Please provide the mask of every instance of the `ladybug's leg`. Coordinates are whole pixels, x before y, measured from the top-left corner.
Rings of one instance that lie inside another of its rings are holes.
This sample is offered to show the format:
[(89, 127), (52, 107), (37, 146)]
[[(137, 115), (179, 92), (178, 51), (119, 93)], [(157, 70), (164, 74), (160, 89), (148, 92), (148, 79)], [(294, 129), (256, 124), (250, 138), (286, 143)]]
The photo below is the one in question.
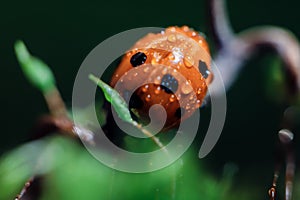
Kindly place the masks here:
[(290, 32), (282, 28), (269, 26), (257, 27), (246, 30), (241, 33), (234, 35), (230, 26), (223, 3), (223, 0), (208, 0), (211, 26), (216, 44), (219, 47), (218, 52), (214, 59), (214, 63), (219, 67), (218, 69), (222, 75), (222, 78), (226, 89), (230, 88), (237, 76), (245, 61), (250, 58), (263, 47), (267, 47), (276, 52), (285, 65), (288, 78), (287, 78), (289, 86), (288, 90), (294, 95), (300, 88), (300, 44), (294, 35)]

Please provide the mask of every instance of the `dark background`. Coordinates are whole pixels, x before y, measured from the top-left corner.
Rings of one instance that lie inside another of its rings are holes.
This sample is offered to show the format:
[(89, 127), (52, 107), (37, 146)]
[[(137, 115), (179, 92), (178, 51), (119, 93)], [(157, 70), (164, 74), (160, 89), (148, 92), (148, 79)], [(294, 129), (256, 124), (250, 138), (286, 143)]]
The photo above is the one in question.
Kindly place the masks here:
[[(0, 154), (12, 149), (27, 140), (30, 134), (30, 130), (38, 116), (48, 111), (41, 93), (31, 86), (24, 77), (17, 62), (13, 48), (14, 42), (18, 39), (22, 39), (33, 54), (39, 57), (50, 65), (56, 77), (58, 86), (66, 102), (71, 102), (72, 86), (78, 68), (85, 57), (94, 47), (107, 38), (122, 31), (134, 28), (151, 26), (164, 27), (172, 25), (188, 25), (206, 34), (211, 43), (211, 37), (206, 17), (207, 8), (204, 1), (136, 1), (39, 1), (30, 0), (26, 1), (8, 1), (0, 3), (0, 51), (1, 129)], [(247, 175), (247, 170), (264, 175), (262, 179), (270, 182), (273, 168), (273, 151), (277, 133), (284, 107), (271, 99), (266, 92), (265, 82), (274, 54), (269, 53), (264, 57), (257, 57), (248, 62), (232, 89), (228, 93), (228, 109), (225, 127), (218, 144), (208, 157), (204, 159), (212, 169), (228, 162), (238, 163)], [(239, 32), (253, 26), (269, 24), (288, 28), (300, 39), (300, 19), (299, 8), (300, 2), (296, 0), (259, 0), (245, 1), (231, 0), (227, 5), (230, 19), (235, 31)], [(240, 178), (246, 182), (252, 180)]]

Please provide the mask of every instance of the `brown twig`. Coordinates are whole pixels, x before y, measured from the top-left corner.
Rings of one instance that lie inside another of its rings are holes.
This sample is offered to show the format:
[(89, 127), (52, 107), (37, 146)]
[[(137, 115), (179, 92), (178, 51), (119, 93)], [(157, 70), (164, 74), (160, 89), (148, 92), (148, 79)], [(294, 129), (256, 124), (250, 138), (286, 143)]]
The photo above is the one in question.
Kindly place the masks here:
[[(234, 35), (228, 19), (224, 5), (224, 0), (208, 0), (210, 15), (210, 23), (215, 42), (219, 51), (215, 57), (214, 61), (222, 76), (226, 89), (229, 89), (233, 83), (246, 60), (250, 58), (263, 47), (267, 47), (277, 53), (279, 57), (284, 63), (286, 79), (289, 93), (293, 98), (297, 98), (300, 88), (300, 44), (294, 35), (285, 29), (272, 26), (257, 27), (246, 30), (238, 34)], [(292, 190), (295, 167), (295, 163), (294, 152), (292, 147), (293, 135), (289, 130), (284, 129), (279, 132), (280, 144), (283, 148), (285, 152), (286, 162), (286, 179), (285, 200), (290, 200), (292, 196)], [(276, 187), (282, 160), (278, 160), (276, 163), (272, 186), (269, 191), (269, 196), (271, 200), (275, 200), (276, 196)], [(218, 91), (222, 96), (222, 88)], [(286, 98), (288, 103), (290, 101)]]
[[(68, 136), (75, 138), (79, 138), (93, 145), (94, 143), (94, 134), (90, 131), (81, 127), (76, 126), (70, 118), (68, 117), (67, 110), (59, 92), (55, 87), (53, 90), (48, 92), (49, 93), (44, 94), (45, 99), (50, 112), (50, 115), (45, 116), (40, 118), (36, 127), (35, 126), (34, 134), (32, 139), (38, 139), (48, 135), (55, 132), (59, 132)], [(22, 200), (28, 192), (30, 188), (36, 180), (36, 176), (34, 174), (25, 184), (20, 193), (14, 200)], [(37, 169), (40, 166), (36, 165)]]
[(35, 178), (36, 177), (31, 177), (24, 185), (24, 186), (21, 191), (15, 198), (15, 200), (21, 200), (27, 192), (32, 184)]
[(208, 0), (208, 18), (210, 25), (211, 33), (215, 41), (214, 42), (218, 49), (224, 48), (224, 47), (230, 43), (227, 41), (231, 41), (234, 37), (234, 34), (230, 24), (224, 3), (225, 3), (224, 0)]
[(211, 10), (211, 16), (216, 16), (210, 21), (213, 32), (214, 40), (220, 47), (219, 51), (213, 60), (220, 71), (226, 89), (229, 89), (233, 83), (246, 60), (251, 58), (262, 47), (266, 46), (275, 51), (283, 62), (287, 73), (286, 72), (288, 83), (288, 90), (293, 96), (300, 88), (300, 46), (298, 41), (292, 33), (282, 28), (271, 26), (256, 27), (244, 31), (239, 34), (233, 35), (225, 10), (223, 3), (223, 0), (208, 0)]
[(272, 185), (268, 192), (270, 199), (271, 200), (275, 200), (277, 196), (277, 184), (281, 169), (284, 162), (286, 162), (285, 189), (285, 200), (290, 200), (292, 196), (293, 184), (294, 173), (295, 167), (295, 162), (294, 153), (292, 145), (293, 139), (294, 136), (292, 132), (286, 129), (281, 129), (278, 133), (279, 143), (276, 149), (277, 150), (276, 155), (275, 166), (273, 180)]

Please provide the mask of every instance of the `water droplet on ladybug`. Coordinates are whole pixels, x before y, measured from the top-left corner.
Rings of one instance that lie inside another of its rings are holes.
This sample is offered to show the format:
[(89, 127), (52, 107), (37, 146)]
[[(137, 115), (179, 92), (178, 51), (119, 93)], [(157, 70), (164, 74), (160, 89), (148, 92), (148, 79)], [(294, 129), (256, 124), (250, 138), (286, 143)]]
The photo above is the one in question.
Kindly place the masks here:
[(153, 65), (157, 64), (157, 62), (156, 58), (152, 58), (151, 63)]
[(145, 67), (143, 71), (146, 73), (149, 72), (150, 68), (149, 67)]
[(198, 87), (197, 92), (198, 95), (202, 93), (202, 89), (200, 87), (199, 89)]
[(129, 52), (125, 55), (128, 57), (132, 56), (132, 54), (133, 53)]
[(153, 56), (156, 60), (156, 62), (159, 62), (160, 58), (161, 60), (161, 56), (158, 52), (154, 52), (153, 55)]
[(149, 87), (149, 85), (145, 85), (142, 89), (143, 92), (147, 92)]
[(159, 86), (155, 89), (154, 93), (158, 95), (160, 93), (161, 89), (161, 87)]
[(169, 42), (176, 42), (176, 36), (174, 34), (170, 34), (172, 35), (169, 35), (167, 39), (168, 39)]
[(167, 29), (171, 31), (171, 32), (175, 32), (176, 31), (175, 27), (171, 27)]
[(176, 57), (172, 54), (174, 53), (170, 53), (169, 52), (168, 59), (173, 61), (175, 58)]
[(145, 99), (148, 103), (151, 99), (151, 96), (152, 95), (148, 94)]
[(161, 80), (161, 77), (159, 76), (158, 75), (154, 81), (155, 84), (160, 84)]
[(181, 94), (178, 94), (177, 97), (178, 102), (181, 98)]
[(176, 99), (175, 95), (173, 94), (172, 94), (169, 99), (169, 100), (171, 103), (175, 101)]
[(193, 90), (192, 86), (190, 85), (188, 81), (186, 81), (183, 85), (182, 83), (181, 90), (183, 94), (188, 94), (192, 92)]
[(191, 107), (189, 103), (186, 105), (186, 110), (189, 110)]
[(168, 70), (168, 68), (164, 68), (162, 71), (163, 76), (164, 75), (167, 74)]
[(190, 57), (192, 56), (188, 56), (184, 57), (184, 62), (185, 66), (189, 68), (193, 66), (194, 64), (194, 60)]

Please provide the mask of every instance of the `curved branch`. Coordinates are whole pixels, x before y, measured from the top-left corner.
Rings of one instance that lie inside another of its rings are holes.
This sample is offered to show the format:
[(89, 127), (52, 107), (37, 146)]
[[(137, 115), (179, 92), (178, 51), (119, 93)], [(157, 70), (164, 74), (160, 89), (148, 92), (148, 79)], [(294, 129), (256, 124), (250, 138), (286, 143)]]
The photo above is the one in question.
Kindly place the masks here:
[(248, 49), (251, 53), (256, 51), (258, 49), (263, 46), (267, 46), (273, 49), (278, 55), (284, 63), (287, 74), (287, 79), (289, 88), (288, 88), (291, 93), (294, 94), (300, 89), (300, 46), (298, 41), (294, 35), (290, 32), (284, 29), (276, 27), (270, 26), (266, 26), (262, 27), (259, 27), (247, 30), (239, 34), (239, 38), (245, 42), (249, 45)]
[(245, 61), (248, 59), (262, 47), (268, 46), (276, 52), (285, 65), (288, 84), (288, 89), (291, 94), (295, 94), (300, 88), (300, 46), (298, 41), (292, 33), (284, 29), (276, 27), (270, 26), (257, 27), (249, 29), (237, 35), (234, 35), (228, 19), (226, 10), (224, 4), (224, 0), (208, 0), (208, 8), (210, 25), (213, 37), (219, 51), (214, 60), (223, 77), (224, 84), (226, 89), (229, 89)]
[(227, 45), (229, 40), (230, 41), (234, 38), (234, 34), (229, 21), (227, 13), (225, 7), (224, 3), (225, 4), (224, 0), (208, 0), (208, 8), (209, 6), (208, 13), (210, 26), (214, 41), (219, 49)]
[(274, 50), (278, 55), (283, 62), (287, 73), (288, 88), (289, 92), (293, 95), (300, 90), (300, 46), (298, 41), (294, 35), (290, 32), (284, 29), (276, 27), (270, 26), (263, 26), (250, 29), (244, 31), (238, 35), (226, 45), (226, 47), (222, 48), (215, 58), (215, 64), (219, 67), (226, 89), (229, 89), (236, 78), (238, 74), (242, 67), (243, 63), (263, 47), (267, 46)]

